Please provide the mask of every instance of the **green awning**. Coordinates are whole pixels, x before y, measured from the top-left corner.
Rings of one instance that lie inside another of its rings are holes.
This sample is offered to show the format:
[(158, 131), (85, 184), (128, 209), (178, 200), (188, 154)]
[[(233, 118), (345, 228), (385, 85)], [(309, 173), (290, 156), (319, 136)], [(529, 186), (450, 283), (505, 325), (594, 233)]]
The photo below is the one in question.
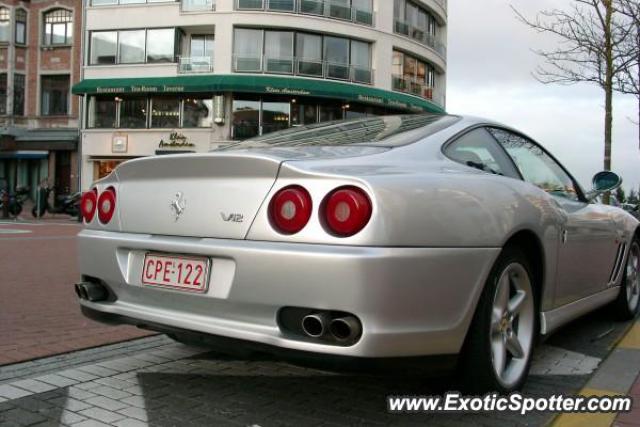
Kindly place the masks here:
[(125, 94), (129, 93), (148, 94), (164, 94), (226, 92), (253, 93), (296, 96), (306, 96), (337, 99), (419, 112), (444, 113), (442, 108), (425, 99), (407, 94), (379, 89), (362, 85), (298, 77), (290, 77), (232, 74), (234, 75), (196, 75), (169, 77), (126, 78), (102, 79), (85, 79), (72, 87), (73, 94)]

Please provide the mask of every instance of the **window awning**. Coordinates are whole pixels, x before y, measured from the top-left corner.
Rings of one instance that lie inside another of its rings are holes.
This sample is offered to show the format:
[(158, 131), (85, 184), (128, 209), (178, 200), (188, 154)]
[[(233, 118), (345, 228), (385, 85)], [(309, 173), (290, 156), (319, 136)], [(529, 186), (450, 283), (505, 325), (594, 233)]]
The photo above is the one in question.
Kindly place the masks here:
[(418, 112), (445, 113), (444, 109), (432, 102), (417, 96), (360, 85), (324, 80), (295, 77), (233, 74), (231, 75), (199, 75), (166, 77), (95, 79), (86, 79), (73, 86), (72, 91), (75, 95), (88, 94), (168, 94), (226, 92), (253, 93), (292, 96), (304, 96), (329, 98)]

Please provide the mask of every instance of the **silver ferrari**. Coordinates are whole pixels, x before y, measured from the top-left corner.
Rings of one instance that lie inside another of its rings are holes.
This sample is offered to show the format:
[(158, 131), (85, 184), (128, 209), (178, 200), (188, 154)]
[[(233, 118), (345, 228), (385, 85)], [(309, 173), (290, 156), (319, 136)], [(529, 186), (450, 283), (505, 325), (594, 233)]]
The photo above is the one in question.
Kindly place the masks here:
[(436, 356), (456, 356), (458, 371), (474, 390), (508, 392), (523, 386), (537, 339), (588, 312), (610, 303), (618, 317), (629, 319), (638, 313), (640, 280), (640, 222), (623, 210), (592, 202), (598, 197), (621, 186), (621, 179), (611, 171), (597, 174), (588, 193), (544, 147), (514, 129), (486, 120), (458, 116), (408, 115), (369, 118), (297, 128), (230, 145), (206, 154), (160, 156), (126, 162), (84, 194), (81, 206), (86, 228), (78, 235), (81, 279), (75, 288), (85, 315), (107, 323), (130, 324), (167, 333), (178, 340), (209, 339), (224, 346), (252, 345), (271, 351), (358, 361)]

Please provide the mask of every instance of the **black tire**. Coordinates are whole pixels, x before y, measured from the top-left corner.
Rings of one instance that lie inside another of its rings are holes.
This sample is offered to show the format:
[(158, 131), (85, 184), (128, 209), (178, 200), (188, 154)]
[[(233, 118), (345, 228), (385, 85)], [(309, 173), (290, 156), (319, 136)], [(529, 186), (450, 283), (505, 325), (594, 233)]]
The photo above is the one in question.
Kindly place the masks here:
[(614, 317), (621, 321), (627, 321), (636, 317), (640, 311), (640, 299), (635, 304), (635, 308), (630, 307), (629, 293), (627, 292), (628, 280), (628, 265), (634, 249), (640, 251), (640, 237), (636, 236), (632, 242), (623, 267), (623, 276), (620, 288), (620, 292), (616, 300), (612, 302), (611, 307)]
[[(536, 290), (540, 284), (535, 283), (530, 263), (522, 250), (516, 247), (505, 247), (491, 271), (479, 301), (461, 353), (458, 373), (460, 377), (460, 382), (465, 392), (480, 395), (492, 392), (507, 394), (521, 389), (527, 378), (530, 367), (535, 344), (539, 333), (539, 311)], [(515, 263), (521, 265), (528, 276), (531, 292), (531, 299), (528, 303), (528, 310), (533, 310), (533, 318), (530, 322), (531, 339), (526, 362), (518, 369), (523, 371), (518, 380), (507, 386), (499, 379), (494, 366), (492, 352), (492, 319), (497, 290), (499, 281), (506, 269)]]
[(9, 212), (11, 216), (16, 217), (20, 215), (22, 211), (22, 206), (18, 203), (14, 203), (9, 206)]

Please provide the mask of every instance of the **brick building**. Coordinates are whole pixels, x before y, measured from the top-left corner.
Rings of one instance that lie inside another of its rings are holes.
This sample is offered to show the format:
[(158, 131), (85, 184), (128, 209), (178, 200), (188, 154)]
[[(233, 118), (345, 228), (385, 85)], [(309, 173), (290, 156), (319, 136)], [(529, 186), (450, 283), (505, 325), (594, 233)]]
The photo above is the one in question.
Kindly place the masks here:
[(56, 194), (63, 194), (78, 190), (78, 133), (80, 100), (71, 94), (71, 86), (80, 80), (81, 41), (82, 17), (82, 0), (36, 0), (28, 1), (0, 0), (0, 186), (8, 183), (10, 189), (21, 186), (31, 187), (33, 195), (39, 182), (45, 179), (56, 188)]

